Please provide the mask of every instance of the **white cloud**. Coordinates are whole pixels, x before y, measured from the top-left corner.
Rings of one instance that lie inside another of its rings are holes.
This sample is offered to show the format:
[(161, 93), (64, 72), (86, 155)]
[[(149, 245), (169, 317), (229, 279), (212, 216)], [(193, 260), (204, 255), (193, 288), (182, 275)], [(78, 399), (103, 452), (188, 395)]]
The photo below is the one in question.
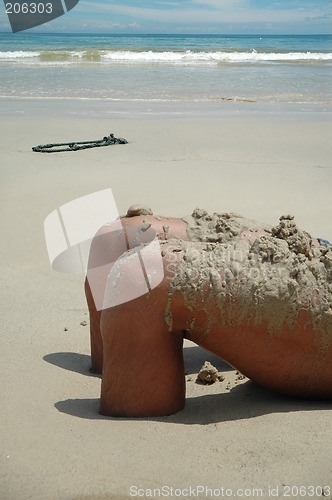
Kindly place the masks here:
[(139, 29), (142, 27), (135, 21), (133, 22), (128, 24), (128, 28), (133, 29)]
[[(247, 0), (223, 0), (222, 2), (218, 0), (192, 0), (192, 7), (184, 8), (173, 7), (173, 8), (161, 9), (131, 6), (122, 4), (108, 4), (96, 3), (92, 4), (83, 2), (83, 5), (90, 6), (92, 12), (100, 11), (107, 12), (113, 16), (120, 15), (147, 21), (177, 24), (181, 23), (206, 25), (219, 23), (254, 23), (263, 22), (267, 23), (286, 22), (302, 22), (306, 19), (321, 16), (322, 14), (319, 8), (313, 9), (306, 8), (298, 9), (287, 9), (287, 10), (267, 8), (262, 9), (249, 7)], [(208, 5), (213, 6), (213, 10), (197, 8), (198, 5)]]
[(283, 3), (279, 0), (263, 3), (263, 7), (253, 6), (252, 0), (189, 0), (185, 2), (174, 0), (159, 0), (149, 3), (150, 7), (145, 7), (143, 2), (137, 2), (133, 5), (123, 2), (109, 1), (99, 1), (81, 0), (74, 11), (78, 19), (79, 13), (97, 24), (99, 19), (101, 24), (109, 23), (110, 29), (121, 30), (157, 31), (161, 29), (168, 32), (179, 31), (194, 31), (206, 32), (222, 27), (232, 26), (232, 30), (238, 31), (243, 29), (256, 30), (264, 26), (270, 31), (274, 28), (281, 33), (288, 26), (294, 33), (301, 24), (306, 30), (311, 25), (317, 27), (319, 22), (326, 27), (328, 19), (320, 1), (314, 4), (310, 1), (303, 2), (299, 5), (295, 3)]
[(230, 9), (235, 9), (238, 7), (248, 7), (248, 0), (191, 0), (191, 3), (207, 7), (211, 7), (217, 10), (224, 10), (225, 8)]

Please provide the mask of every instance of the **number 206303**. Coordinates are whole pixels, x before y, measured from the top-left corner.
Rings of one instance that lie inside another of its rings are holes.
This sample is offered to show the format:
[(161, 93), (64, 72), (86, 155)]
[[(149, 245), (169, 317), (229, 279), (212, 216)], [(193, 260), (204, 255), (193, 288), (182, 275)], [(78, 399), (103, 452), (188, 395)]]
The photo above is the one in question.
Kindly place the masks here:
[(303, 497), (330, 497), (331, 491), (330, 486), (320, 487), (322, 486), (291, 486), (285, 485), (283, 488), (283, 497), (294, 497), (298, 498)]
[(51, 14), (53, 10), (53, 4), (49, 2), (45, 3), (40, 2), (38, 3), (11, 3), (9, 2), (5, 4), (6, 12), (8, 14)]

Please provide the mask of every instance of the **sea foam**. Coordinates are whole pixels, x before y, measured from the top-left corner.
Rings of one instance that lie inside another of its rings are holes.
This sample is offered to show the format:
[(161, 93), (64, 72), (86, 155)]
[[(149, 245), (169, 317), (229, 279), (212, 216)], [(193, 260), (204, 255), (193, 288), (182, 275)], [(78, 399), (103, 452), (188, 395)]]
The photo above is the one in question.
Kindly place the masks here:
[(37, 63), (54, 62), (75, 63), (88, 61), (109, 64), (115, 63), (136, 64), (156, 63), (163, 64), (191, 65), (204, 64), (235, 63), (257, 63), (280, 62), (325, 62), (332, 61), (332, 53), (326, 52), (259, 52), (255, 50), (249, 51), (144, 51), (118, 50), (108, 50), (44, 51), (24, 51), (4, 51), (0, 52), (0, 61), (30, 62)]

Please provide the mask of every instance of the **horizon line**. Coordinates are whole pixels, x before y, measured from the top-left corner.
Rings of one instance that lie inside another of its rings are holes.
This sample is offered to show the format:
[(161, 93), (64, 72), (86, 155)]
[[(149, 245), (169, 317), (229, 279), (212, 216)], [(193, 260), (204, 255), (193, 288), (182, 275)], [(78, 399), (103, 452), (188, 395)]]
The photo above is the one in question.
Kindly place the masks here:
[(151, 32), (141, 33), (125, 32), (121, 33), (104, 32), (83, 32), (79, 31), (67, 32), (60, 32), (52, 31), (48, 32), (40, 31), (34, 31), (28, 30), (23, 30), (14, 34), (11, 30), (5, 31), (0, 31), (0, 34), (7, 34), (20, 35), (21, 33), (28, 34), (60, 35), (90, 35), (131, 36), (137, 36), (135, 35), (144, 36), (212, 36), (210, 37), (217, 36), (332, 36), (332, 33), (170, 33), (155, 33)]

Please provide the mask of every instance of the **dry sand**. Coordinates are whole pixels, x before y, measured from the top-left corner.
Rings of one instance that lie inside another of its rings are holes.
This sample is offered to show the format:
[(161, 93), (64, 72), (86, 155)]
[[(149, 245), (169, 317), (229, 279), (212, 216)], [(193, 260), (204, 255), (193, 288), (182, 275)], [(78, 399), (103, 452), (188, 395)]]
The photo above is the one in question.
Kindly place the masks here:
[[(317, 498), (322, 486), (327, 498), (332, 498), (331, 403), (309, 402), (282, 397), (256, 386), (219, 360), (192, 344), (186, 344), (187, 390), (186, 408), (178, 414), (165, 418), (141, 419), (113, 419), (98, 415), (100, 379), (90, 374), (88, 316), (83, 291), (83, 277), (56, 273), (50, 267), (44, 242), (43, 223), (46, 216), (57, 207), (80, 196), (111, 187), (120, 213), (125, 213), (134, 202), (152, 206), (154, 213), (183, 217), (199, 205), (210, 212), (236, 212), (275, 226), (281, 213), (294, 213), (298, 225), (314, 235), (332, 240), (332, 212), (331, 121), (327, 114), (233, 114), (224, 119), (133, 120), (30, 117), (1, 118), (1, 312), (1, 364), (0, 499), (116, 499), (153, 496), (152, 489), (164, 487), (163, 496), (184, 498), (187, 493), (205, 498), (226, 497), (226, 487), (235, 499), (242, 495), (237, 489), (247, 489), (245, 498), (280, 498), (288, 492), (287, 485), (306, 488), (304, 498)], [(128, 139), (129, 144), (79, 152), (48, 155), (31, 152), (31, 147), (41, 143), (100, 138), (111, 132)], [(225, 379), (210, 385), (196, 384), (196, 376), (205, 361), (210, 361)]]

